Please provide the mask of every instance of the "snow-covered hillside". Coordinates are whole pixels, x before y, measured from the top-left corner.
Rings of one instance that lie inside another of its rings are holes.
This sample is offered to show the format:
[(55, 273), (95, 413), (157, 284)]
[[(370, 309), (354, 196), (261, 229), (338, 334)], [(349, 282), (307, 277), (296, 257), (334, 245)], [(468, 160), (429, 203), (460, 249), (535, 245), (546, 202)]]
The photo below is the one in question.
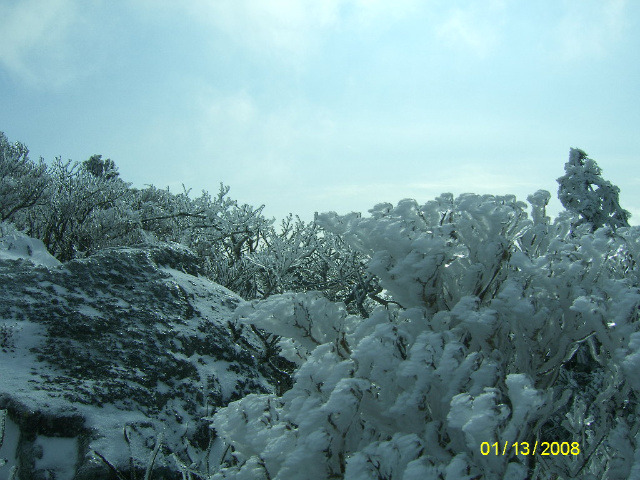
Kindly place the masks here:
[[(241, 299), (227, 289), (198, 276), (194, 255), (179, 245), (159, 245), (142, 248), (112, 248), (85, 259), (60, 264), (43, 250), (42, 243), (15, 232), (0, 240), (4, 250), (0, 258), (0, 409), (8, 410), (7, 432), (0, 454), (10, 462), (0, 469), (0, 478), (6, 478), (12, 465), (18, 463), (22, 478), (95, 479), (110, 471), (102, 457), (123, 472), (128, 471), (131, 456), (136, 467), (144, 470), (154, 445), (162, 437), (162, 446), (155, 463), (155, 473), (178, 476), (178, 467), (168, 454), (175, 453), (182, 462), (208, 461), (209, 440), (213, 440), (206, 417), (217, 408), (250, 393), (274, 391), (277, 371), (259, 360), (262, 354), (260, 340), (249, 332), (241, 334), (229, 330), (228, 321)], [(219, 441), (209, 454), (221, 456)]]

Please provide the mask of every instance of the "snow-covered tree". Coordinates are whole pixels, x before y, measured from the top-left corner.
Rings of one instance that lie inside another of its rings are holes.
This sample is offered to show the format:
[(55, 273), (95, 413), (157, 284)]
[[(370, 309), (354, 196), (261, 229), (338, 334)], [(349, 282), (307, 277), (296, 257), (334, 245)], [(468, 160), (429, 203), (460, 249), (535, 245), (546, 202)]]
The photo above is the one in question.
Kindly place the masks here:
[(595, 161), (588, 157), (586, 153), (580, 149), (572, 148), (570, 152), (569, 160), (565, 165), (565, 175), (557, 179), (559, 184), (558, 197), (566, 209), (580, 216), (580, 221), (576, 224), (589, 223), (594, 230), (608, 224), (613, 229), (624, 226), (629, 226), (628, 221), (631, 213), (621, 208), (619, 201), (619, 188), (601, 177), (601, 170)]
[(27, 147), (18, 142), (11, 144), (4, 133), (0, 131), (0, 199), (0, 221), (12, 220), (18, 212), (31, 208), (41, 200), (48, 181), (44, 162), (41, 158), (37, 164), (29, 158)]
[(317, 222), (304, 222), (289, 216), (283, 220), (279, 229), (271, 227), (266, 233), (262, 248), (247, 257), (245, 267), (253, 270), (256, 284), (257, 298), (266, 298), (271, 295), (292, 291), (300, 292), (316, 290), (321, 291), (326, 298), (335, 301), (343, 301), (351, 311), (357, 311), (366, 317), (371, 307), (370, 293), (378, 292), (375, 278), (365, 272), (365, 265), (369, 258), (351, 248), (338, 236), (321, 228)]
[[(292, 388), (282, 395), (251, 395), (217, 412), (213, 423), (219, 435), (233, 446), (236, 465), (229, 465), (212, 478), (257, 479), (458, 479), (627, 478), (640, 469), (640, 444), (637, 440), (640, 353), (638, 253), (640, 244), (638, 228), (600, 228), (593, 232), (587, 224), (572, 230), (568, 220), (549, 221), (543, 210), (550, 195), (541, 191), (531, 196), (533, 222), (526, 213), (526, 205), (509, 196), (444, 195), (421, 206), (411, 200), (375, 206), (370, 217), (321, 215), (317, 223), (340, 236), (371, 259), (368, 266), (392, 301), (375, 309), (367, 318), (347, 314), (346, 309), (312, 292), (277, 295), (239, 307), (236, 320), (281, 336), (282, 354), (299, 365)], [(566, 454), (543, 455), (544, 442), (561, 444)]]
[(94, 175), (76, 163), (64, 162), (58, 157), (47, 170), (48, 178), (42, 197), (42, 201), (12, 218), (17, 227), (26, 231), (28, 235), (42, 240), (50, 253), (60, 260), (65, 261), (80, 255), (90, 254), (100, 248), (118, 243), (117, 239), (127, 234), (131, 227), (127, 221), (125, 213), (128, 209), (125, 199), (128, 193), (128, 185), (119, 179)]
[(97, 177), (102, 177), (108, 180), (118, 177), (119, 173), (114, 161), (108, 158), (103, 160), (101, 155), (96, 154), (91, 156), (88, 160), (82, 162), (82, 168)]
[(264, 217), (262, 213), (264, 206), (256, 208), (246, 204), (242, 205), (228, 196), (229, 187), (221, 184), (217, 196), (212, 196), (204, 190), (199, 197), (192, 199), (189, 195), (190, 191), (183, 187), (183, 192), (177, 195), (151, 186), (144, 189), (134, 191), (133, 206), (139, 217), (139, 224), (143, 231), (153, 235), (157, 240), (178, 242), (190, 248), (201, 258), (205, 274), (217, 282), (231, 289), (246, 298), (254, 298), (256, 289), (254, 279), (254, 272), (251, 268), (247, 269), (244, 261), (247, 255), (257, 252), (261, 247), (273, 221)]
[(365, 272), (364, 265), (366, 258), (349, 247), (337, 236), (323, 230), (314, 222), (303, 222), (288, 216), (277, 229), (273, 220), (263, 217), (263, 206), (256, 208), (229, 198), (229, 186), (221, 185), (216, 196), (204, 191), (194, 199), (187, 188), (178, 194), (150, 185), (142, 189), (132, 188), (120, 178), (115, 162), (96, 154), (82, 163), (63, 162), (57, 158), (48, 169), (42, 160), (37, 165), (29, 160), (27, 147), (18, 143), (10, 145), (2, 135), (0, 166), (0, 214), (29, 235), (41, 239), (53, 255), (63, 261), (79, 256), (90, 255), (100, 248), (158, 241), (178, 242), (193, 250), (201, 258), (202, 272), (210, 278), (248, 299), (261, 298), (291, 290), (299, 291), (320, 290), (331, 300), (343, 300), (351, 311), (357, 311), (366, 316), (381, 289), (375, 277)]
[(365, 315), (370, 305), (367, 294), (376, 291), (375, 280), (364, 272), (365, 257), (349, 247), (336, 235), (322, 230), (315, 222), (304, 222), (291, 216), (284, 219), (279, 227), (274, 227), (273, 220), (263, 217), (262, 209), (240, 204), (228, 196), (229, 187), (222, 185), (215, 198), (205, 191), (198, 197), (191, 200), (188, 189), (178, 195), (152, 186), (134, 192), (131, 206), (138, 214), (140, 226), (145, 232), (153, 234), (158, 240), (179, 242), (191, 248), (202, 260), (205, 274), (217, 282), (231, 289), (247, 299), (266, 298), (271, 295), (288, 291), (320, 290), (331, 300), (343, 300), (353, 309), (358, 309)]

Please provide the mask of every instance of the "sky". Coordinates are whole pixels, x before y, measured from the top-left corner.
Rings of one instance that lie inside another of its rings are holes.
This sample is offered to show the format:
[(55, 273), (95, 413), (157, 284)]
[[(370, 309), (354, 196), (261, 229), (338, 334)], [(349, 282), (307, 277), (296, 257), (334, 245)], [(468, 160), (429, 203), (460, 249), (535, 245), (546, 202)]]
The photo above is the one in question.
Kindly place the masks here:
[(315, 211), (365, 212), (376, 204), (414, 197), (421, 204), (443, 193), (515, 194), (521, 201), (540, 188), (552, 192), (551, 214), (558, 213), (557, 184), (571, 147), (579, 147), (597, 161), (605, 178), (621, 188), (620, 204), (632, 213), (631, 224), (640, 224), (640, 2), (633, 0), (483, 0), (0, 0), (0, 132), (29, 146), (31, 158), (84, 160), (97, 153), (114, 160), (123, 179), (138, 187), (151, 184), (179, 193), (185, 184), (195, 196), (203, 189), (215, 194), (221, 182), (231, 187), (230, 196), (240, 203), (265, 206), (264, 214), (280, 219), (290, 212), (310, 221)]

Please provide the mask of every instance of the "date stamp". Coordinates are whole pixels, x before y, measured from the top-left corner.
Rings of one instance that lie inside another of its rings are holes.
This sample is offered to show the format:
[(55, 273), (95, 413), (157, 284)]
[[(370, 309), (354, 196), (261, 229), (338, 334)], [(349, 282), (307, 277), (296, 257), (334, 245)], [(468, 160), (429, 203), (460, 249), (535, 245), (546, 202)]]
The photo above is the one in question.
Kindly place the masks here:
[(491, 443), (487, 442), (482, 442), (480, 446), (480, 453), (485, 456), (491, 455), (502, 456), (509, 454), (514, 450), (516, 456), (542, 455), (543, 456), (560, 456), (579, 455), (581, 451), (579, 442), (542, 442), (536, 441), (533, 445), (528, 442), (514, 442), (510, 444), (507, 442), (502, 443), (498, 442)]

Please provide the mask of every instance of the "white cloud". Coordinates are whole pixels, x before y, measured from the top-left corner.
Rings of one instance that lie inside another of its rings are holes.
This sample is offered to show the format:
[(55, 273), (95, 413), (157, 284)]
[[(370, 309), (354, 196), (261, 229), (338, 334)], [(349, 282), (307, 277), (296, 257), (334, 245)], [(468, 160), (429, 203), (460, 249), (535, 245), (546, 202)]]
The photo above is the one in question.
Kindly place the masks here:
[(450, 11), (437, 29), (437, 36), (449, 47), (471, 53), (479, 57), (486, 57), (498, 44), (505, 18), (506, 1), (492, 1), (487, 3), (473, 3), (466, 8), (455, 7)]
[(0, 4), (0, 64), (12, 74), (33, 85), (46, 85), (67, 83), (74, 75), (69, 59), (68, 33), (78, 18), (75, 3), (70, 0), (24, 0)]
[(253, 0), (228, 0), (219, 2), (197, 1), (192, 4), (193, 11), (201, 18), (206, 20), (221, 30), (234, 40), (243, 43), (251, 48), (260, 50), (264, 48), (280, 50), (290, 54), (297, 54), (307, 49), (317, 31), (328, 27), (336, 22), (337, 2), (333, 0), (320, 2), (312, 1), (291, 2), (286, 0), (257, 1)]
[(419, 0), (398, 0), (391, 2), (383, 0), (189, 0), (179, 3), (168, 0), (138, 0), (138, 4), (147, 9), (173, 9), (178, 14), (188, 12), (193, 18), (222, 32), (237, 44), (261, 54), (275, 55), (284, 60), (296, 62), (321, 45), (327, 33), (336, 28), (372, 28), (406, 16), (419, 4)]
[(189, 143), (196, 142), (200, 159), (208, 159), (222, 166), (225, 181), (259, 184), (266, 181), (284, 184), (292, 180), (301, 136), (305, 134), (304, 113), (299, 110), (285, 107), (267, 111), (246, 91), (224, 93), (207, 86), (199, 86), (193, 102), (195, 110), (193, 118), (189, 118), (181, 129), (187, 132), (183, 140)]
[(561, 60), (576, 60), (587, 58), (603, 56), (614, 42), (621, 37), (626, 25), (626, 0), (588, 0), (579, 2), (570, 2), (563, 16), (556, 27), (554, 36), (555, 42), (554, 54)]
[(235, 128), (248, 126), (253, 123), (257, 114), (255, 102), (246, 92), (240, 92), (221, 98), (211, 98), (201, 97), (205, 102), (203, 105), (204, 115), (207, 120), (205, 123), (217, 123), (232, 124)]

